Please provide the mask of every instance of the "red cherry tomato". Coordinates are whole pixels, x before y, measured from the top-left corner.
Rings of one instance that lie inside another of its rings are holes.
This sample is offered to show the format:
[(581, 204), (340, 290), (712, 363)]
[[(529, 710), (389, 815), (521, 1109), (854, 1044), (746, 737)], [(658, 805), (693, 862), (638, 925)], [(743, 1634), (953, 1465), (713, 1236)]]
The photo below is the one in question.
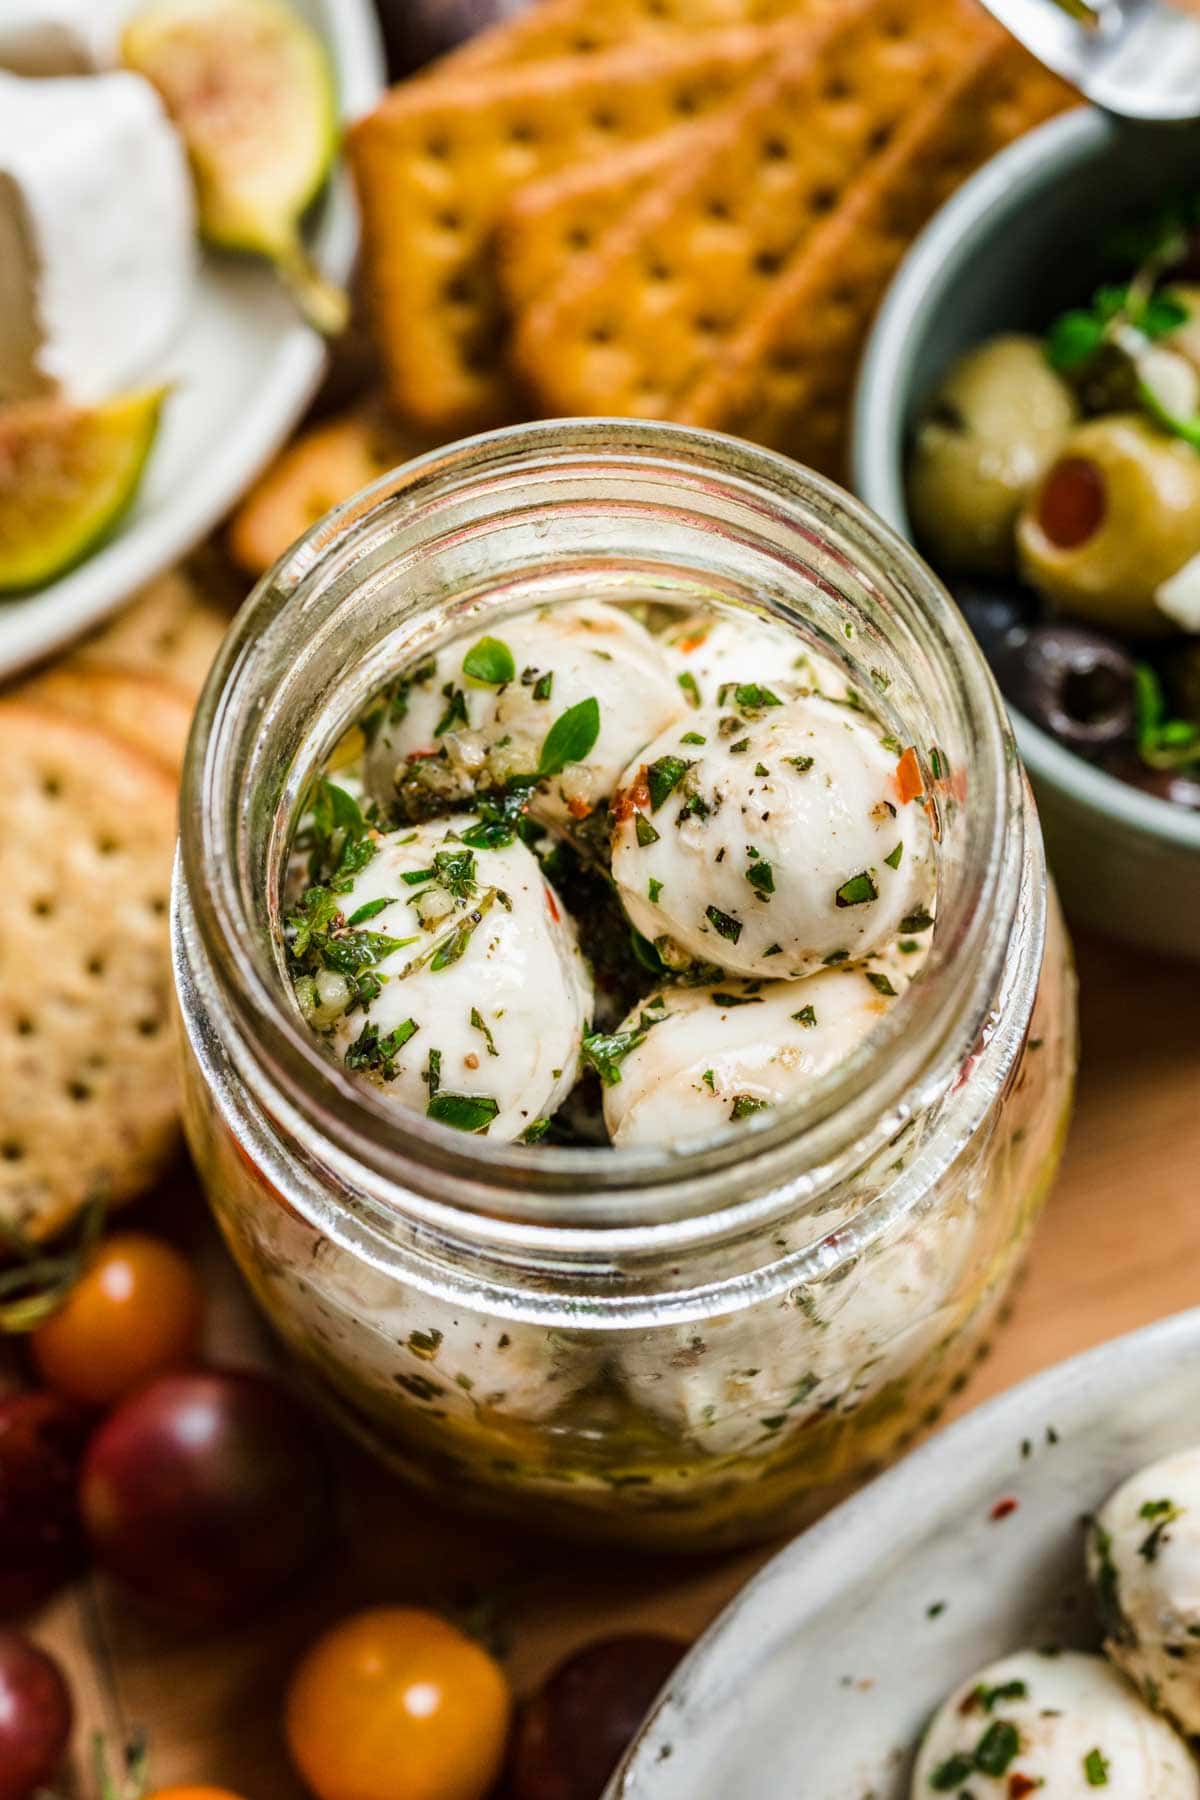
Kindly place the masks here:
[(0, 1800), (26, 1800), (56, 1776), (65, 1756), (72, 1728), (72, 1706), (69, 1692), (56, 1662), (17, 1631), (0, 1631)]
[(1056, 463), (1045, 477), (1038, 499), (1038, 521), (1042, 531), (1052, 545), (1060, 549), (1074, 549), (1086, 542), (1101, 527), (1106, 513), (1107, 499), (1103, 475), (1094, 463), (1084, 457), (1066, 457)]
[(522, 1709), (515, 1732), (511, 1765), (513, 1800), (598, 1800), (654, 1699), (688, 1647), (677, 1640), (656, 1634), (630, 1633), (605, 1639), (584, 1647), (560, 1663), (542, 1687)]
[(43, 1377), (50, 1387), (83, 1404), (106, 1408), (157, 1375), (187, 1364), (195, 1356), (201, 1321), (201, 1298), (197, 1281), (187, 1261), (168, 1244), (141, 1233), (121, 1233), (104, 1242), (62, 1306), (31, 1335), (31, 1352)]
[(96, 1559), (137, 1595), (190, 1621), (213, 1624), (249, 1613), (299, 1574), (326, 1538), (332, 1521), (333, 1488), (320, 1436), (308, 1412), (279, 1384), (255, 1374), (206, 1371), (162, 1377), (128, 1398), (96, 1432), (85, 1459), (80, 1491), (84, 1527)]
[(420, 1610), (396, 1607), (369, 1610), (348, 1618), (320, 1639), (299, 1665), (288, 1692), (285, 1715), (287, 1741), (296, 1767), (319, 1800), (483, 1800), (500, 1772), (510, 1713), (509, 1687), (501, 1668), (485, 1650), (440, 1617)]
[(86, 1554), (77, 1502), (79, 1467), (94, 1422), (85, 1412), (56, 1394), (40, 1392), (19, 1394), (0, 1402), (0, 1618), (12, 1617), (32, 1609), (84, 1565)]

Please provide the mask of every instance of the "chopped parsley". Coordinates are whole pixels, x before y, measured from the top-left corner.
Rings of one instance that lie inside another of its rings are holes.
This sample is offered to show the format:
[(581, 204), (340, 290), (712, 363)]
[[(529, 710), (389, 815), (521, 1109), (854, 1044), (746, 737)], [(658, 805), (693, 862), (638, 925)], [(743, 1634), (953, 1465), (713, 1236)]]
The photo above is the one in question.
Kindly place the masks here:
[(1152, 1528), (1139, 1547), (1139, 1555), (1148, 1563), (1154, 1562), (1157, 1558), (1163, 1534), (1169, 1526), (1181, 1516), (1183, 1510), (1169, 1499), (1145, 1502), (1139, 1509), (1139, 1518), (1152, 1523)]
[(990, 1687), (981, 1684), (977, 1686), (972, 1697), (985, 1713), (991, 1714), (999, 1702), (1028, 1698), (1027, 1684), (1023, 1680), (1015, 1679), (1005, 1683)]
[(885, 864), (895, 870), (899, 868), (901, 862), (903, 851), (903, 841), (899, 841), (895, 847), (884, 859)]
[(769, 1109), (771, 1102), (748, 1094), (743, 1093), (734, 1095), (730, 1115), (731, 1121), (737, 1121), (761, 1110)]
[(536, 772), (539, 778), (556, 776), (569, 764), (583, 761), (593, 749), (600, 732), (600, 707), (595, 697), (588, 697), (569, 708), (554, 721), (543, 742)]
[(660, 1020), (643, 1011), (635, 1028), (615, 1033), (593, 1033), (584, 1036), (581, 1047), (582, 1060), (588, 1066), (594, 1069), (605, 1086), (616, 1086), (621, 1080), (620, 1063), (643, 1042), (649, 1030)]
[(721, 685), (718, 691), (718, 705), (727, 705), (728, 696), (732, 694), (735, 706), (744, 711), (753, 711), (781, 705), (782, 701), (772, 690), (756, 683), (737, 684), (733, 683), (726, 683)]
[(647, 847), (660, 840), (660, 834), (647, 818), (639, 812), (635, 818), (635, 829), (637, 844), (641, 847)]
[(489, 1055), (494, 1057), (499, 1055), (491, 1029), (487, 1025), (478, 1009), (473, 1007), (469, 1016), (469, 1024), (484, 1036)]
[(706, 909), (705, 916), (720, 936), (733, 943), (737, 944), (743, 929), (743, 923), (731, 915), (710, 904)]
[(436, 851), (434, 858), (434, 872), (439, 883), (455, 898), (467, 898), (474, 889), (476, 881), (476, 865), (472, 847)]
[(677, 676), (677, 681), (686, 698), (689, 705), (694, 708), (698, 708), (701, 704), (701, 697), (698, 685), (694, 676), (690, 671), (684, 671)]
[(934, 923), (933, 917), (923, 908), (919, 908), (903, 918), (900, 922), (899, 930), (906, 935), (914, 935), (922, 933), (930, 928)]
[(835, 966), (849, 960), (850, 952), (846, 949), (838, 949), (831, 952), (822, 959), (822, 966)]
[(695, 746), (701, 746), (705, 745), (707, 741), (704, 735), (694, 731), (689, 731), (680, 737), (680, 743)]
[(389, 905), (393, 903), (391, 896), (381, 896), (376, 899), (366, 902), (351, 914), (347, 922), (348, 926), (352, 928), (364, 923), (377, 915)]
[(467, 726), (469, 721), (464, 690), (448, 682), (442, 691), (447, 703), (446, 707), (434, 730), (434, 735), (440, 737), (458, 725)]
[(397, 1073), (395, 1058), (403, 1047), (420, 1029), (411, 1017), (381, 1038), (377, 1024), (366, 1022), (359, 1035), (347, 1048), (344, 1058), (344, 1066), (351, 1071), (377, 1074), (385, 1083), (394, 1080)]
[(673, 756), (664, 756), (647, 768), (647, 781), (652, 811), (657, 812), (692, 765), (683, 759)]
[(802, 774), (810, 771), (814, 765), (814, 758), (810, 755), (798, 755), (790, 757), (785, 757), (783, 760)]
[(729, 745), (729, 751), (731, 754), (736, 753), (743, 753), (748, 749), (750, 741), (749, 737), (744, 737), (737, 742)]
[(866, 978), (873, 988), (883, 996), (891, 998), (897, 997), (897, 991), (886, 974), (878, 971), (868, 970), (866, 974)]
[(532, 697), (535, 702), (547, 702), (551, 697), (553, 682), (553, 671), (548, 671), (538, 677), (532, 687)]
[(442, 1056), (439, 1049), (430, 1049), (428, 1056), (426, 1069), (423, 1073), (422, 1078), (427, 1086), (431, 1102), (440, 1089)]
[(722, 990), (713, 992), (710, 997), (711, 1001), (714, 1005), (728, 1008), (741, 1006), (749, 1004), (762, 1003), (762, 998), (760, 994), (749, 992), (741, 995)]
[(989, 1776), (998, 1777), (1003, 1775), (1019, 1752), (1020, 1744), (1018, 1732), (1011, 1722), (1004, 1720), (995, 1720), (987, 1729), (974, 1750), (974, 1765), (979, 1772)]
[(535, 1120), (519, 1134), (517, 1141), (523, 1144), (532, 1145), (541, 1141), (549, 1130), (552, 1122), (549, 1118), (540, 1118)]
[(932, 1770), (930, 1778), (930, 1787), (937, 1792), (951, 1792), (958, 1788), (976, 1772), (975, 1764), (970, 1756), (958, 1752)]
[(761, 859), (751, 864), (745, 872), (745, 878), (760, 896), (767, 897), (775, 891), (775, 884), (772, 864)]
[(486, 1095), (468, 1095), (439, 1091), (430, 1098), (426, 1111), (430, 1118), (459, 1130), (471, 1133), (484, 1133), (500, 1111), (499, 1103), (494, 1097)]
[(515, 662), (510, 648), (502, 641), (490, 636), (484, 636), (464, 655), (462, 667), (464, 674), (471, 679), (486, 685), (501, 686), (514, 680), (516, 673)]
[(791, 1016), (794, 1021), (807, 1028), (815, 1027), (818, 1023), (814, 1007), (810, 1002)]
[(711, 1091), (715, 1092), (715, 1071), (711, 1068), (704, 1071), (702, 1079), (707, 1086)]
[(878, 898), (878, 889), (869, 871), (863, 871), (844, 882), (836, 891), (835, 899), (838, 909), (873, 902)]
[(648, 880), (647, 892), (649, 900), (653, 903), (657, 903), (663, 887), (662, 881), (651, 876)]
[(1108, 1785), (1108, 1781), (1110, 1765), (1099, 1747), (1094, 1747), (1081, 1760), (1087, 1784), (1091, 1787), (1100, 1787)]

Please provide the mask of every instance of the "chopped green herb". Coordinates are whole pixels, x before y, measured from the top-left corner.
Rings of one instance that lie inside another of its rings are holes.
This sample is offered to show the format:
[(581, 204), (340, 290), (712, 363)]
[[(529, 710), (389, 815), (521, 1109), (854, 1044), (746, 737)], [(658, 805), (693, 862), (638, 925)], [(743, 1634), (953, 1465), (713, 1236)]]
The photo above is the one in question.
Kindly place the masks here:
[(730, 1115), (730, 1119), (734, 1121), (740, 1120), (760, 1110), (769, 1109), (771, 1102), (748, 1094), (743, 1094), (734, 1095)]
[(639, 847), (646, 847), (660, 840), (660, 834), (646, 817), (638, 812), (635, 816), (635, 829), (636, 839)]
[(542, 744), (537, 770), (540, 779), (560, 774), (569, 763), (582, 762), (593, 749), (600, 732), (600, 707), (595, 697), (588, 697), (569, 708), (555, 720)]
[(899, 868), (902, 859), (903, 851), (903, 841), (900, 841), (890, 853), (884, 858), (885, 864), (895, 870)]
[(392, 902), (392, 896), (382, 896), (360, 906), (349, 918), (347, 922), (349, 927), (353, 928), (376, 916)]
[(440, 737), (458, 725), (467, 726), (469, 722), (465, 694), (462, 689), (447, 683), (443, 690), (443, 694), (447, 701), (446, 707), (434, 730), (434, 735)]
[(794, 1021), (807, 1028), (815, 1027), (818, 1021), (814, 1006), (810, 1002), (791, 1016)]
[(677, 681), (686, 698), (689, 705), (694, 708), (698, 708), (701, 704), (701, 697), (699, 687), (693, 674), (689, 671), (685, 671), (677, 675)]
[(897, 997), (897, 991), (886, 974), (878, 971), (868, 970), (865, 977), (875, 990), (886, 997), (892, 998)]
[(1083, 1757), (1083, 1767), (1087, 1784), (1091, 1787), (1100, 1787), (1108, 1785), (1110, 1764), (1098, 1747), (1094, 1747)]
[(1007, 1720), (995, 1720), (987, 1729), (974, 1750), (974, 1766), (981, 1773), (996, 1777), (1003, 1775), (1019, 1752), (1020, 1742), (1016, 1728)]
[(950, 1792), (958, 1788), (976, 1772), (973, 1760), (965, 1754), (958, 1753), (937, 1766), (932, 1772), (930, 1778), (930, 1787), (938, 1792)]
[(760, 761), (755, 764), (754, 773), (756, 777), (765, 777), (769, 776), (769, 768)]
[(822, 959), (822, 966), (834, 966), (849, 960), (850, 951), (846, 949), (839, 949), (831, 952)]
[(511, 650), (505, 643), (491, 636), (484, 636), (463, 656), (463, 673), (473, 680), (488, 685), (501, 686), (514, 680), (516, 673), (515, 664)]
[(930, 928), (934, 923), (933, 917), (923, 908), (918, 908), (904, 917), (900, 923), (899, 930), (906, 935), (914, 935), (922, 933)]
[(395, 1059), (401, 1049), (417, 1032), (419, 1028), (416, 1022), (410, 1018), (381, 1038), (377, 1025), (369, 1022), (365, 1023), (358, 1037), (346, 1048), (343, 1065), (349, 1070), (374, 1073), (387, 1082), (394, 1080), (397, 1073)]
[(930, 746), (929, 755), (931, 773), (936, 781), (944, 778), (948, 772), (948, 765), (942, 752), (935, 746)]
[(647, 771), (647, 780), (652, 811), (656, 813), (692, 765), (683, 759), (673, 756), (665, 756), (650, 765)]
[(620, 1065), (628, 1054), (643, 1042), (649, 1029), (659, 1021), (643, 1011), (636, 1028), (611, 1034), (593, 1033), (584, 1036), (581, 1047), (582, 1061), (596, 1071), (605, 1086), (617, 1085), (621, 1080)]
[(452, 929), (450, 933), (438, 943), (429, 961), (430, 972), (438, 972), (456, 963), (464, 954), (483, 916), (482, 910), (477, 908)]
[(776, 942), (763, 951), (763, 957), (774, 956), (782, 954), (782, 946)]
[(908, 955), (918, 951), (921, 947), (914, 939), (903, 939), (898, 942), (897, 948), (903, 954)]
[(702, 746), (706, 744), (706, 736), (694, 731), (689, 731), (680, 737), (680, 742), (687, 745)]
[(659, 897), (662, 891), (663, 885), (662, 881), (652, 877), (648, 881), (648, 888), (647, 886), (648, 897), (652, 903), (657, 903)]
[(737, 742), (729, 745), (729, 751), (731, 754), (738, 753), (743, 753), (748, 749), (750, 741), (749, 737), (744, 737)]
[(417, 1355), (428, 1361), (434, 1356), (444, 1339), (444, 1333), (432, 1327), (429, 1331), (415, 1330), (409, 1332), (407, 1339), (408, 1347)]
[(535, 702), (547, 702), (551, 697), (553, 682), (553, 671), (548, 671), (537, 678), (532, 687), (532, 697)]
[(676, 826), (680, 825), (685, 818), (694, 817), (704, 819), (710, 816), (711, 808), (705, 799), (697, 792), (688, 797), (676, 817)]
[(469, 1024), (484, 1036), (487, 1048), (488, 1054), (494, 1057), (499, 1054), (495, 1044), (493, 1033), (484, 1020), (478, 1009), (473, 1007), (469, 1016)]
[(456, 1129), (471, 1133), (484, 1133), (500, 1111), (499, 1102), (491, 1096), (458, 1094), (441, 1091), (431, 1097), (426, 1109), (427, 1116)]
[(430, 1049), (428, 1056), (426, 1069), (423, 1073), (422, 1078), (427, 1086), (431, 1101), (438, 1092), (440, 1087), (442, 1057), (439, 1049)]
[(882, 669), (873, 666), (870, 671), (871, 680), (877, 692), (882, 695), (887, 693), (891, 685), (891, 679)]
[(984, 1712), (989, 1714), (994, 1711), (996, 1705), (1004, 1701), (1027, 1698), (1028, 1694), (1027, 1684), (1023, 1680), (1016, 1679), (991, 1687), (980, 1685), (974, 1691), (974, 1698)]
[(743, 929), (743, 924), (733, 916), (722, 911), (713, 905), (709, 905), (706, 909), (705, 916), (723, 938), (736, 944), (740, 937)]
[(416, 886), (432, 881), (435, 875), (434, 867), (427, 867), (421, 869), (401, 872), (401, 879), (407, 886)]
[(728, 1008), (757, 1003), (762, 1003), (762, 995), (755, 993), (736, 994), (722, 990), (712, 992), (710, 999), (714, 1005)]
[(878, 897), (878, 890), (869, 871), (862, 871), (842, 884), (836, 891), (835, 899), (837, 907), (845, 908), (875, 901)]
[(726, 683), (721, 685), (718, 691), (718, 705), (726, 705), (728, 696), (732, 693), (735, 705), (741, 710), (750, 711), (782, 705), (782, 700), (768, 688), (756, 683)]
[(434, 858), (434, 868), (437, 880), (455, 898), (467, 898), (476, 884), (476, 865), (473, 850), (469, 847), (455, 849), (444, 849), (436, 852)]
[(926, 1611), (926, 1617), (931, 1620), (940, 1616), (945, 1612), (947, 1603), (943, 1601), (936, 1601), (927, 1606)]
[(715, 1071), (711, 1068), (704, 1071), (702, 1078), (704, 1082), (711, 1091), (715, 1092)]
[(1168, 1499), (1156, 1501), (1147, 1501), (1139, 1508), (1139, 1518), (1152, 1522), (1152, 1529), (1139, 1546), (1139, 1555), (1150, 1564), (1157, 1559), (1163, 1534), (1169, 1526), (1179, 1518), (1184, 1510)]
[(540, 1118), (535, 1120), (519, 1134), (517, 1141), (523, 1144), (532, 1145), (541, 1141), (549, 1130), (552, 1122), (549, 1118)]
[(771, 895), (775, 890), (775, 885), (772, 863), (760, 860), (751, 865), (745, 872), (745, 877), (749, 884), (762, 896)]
[(810, 771), (814, 765), (814, 757), (805, 755), (798, 755), (782, 759), (802, 774)]

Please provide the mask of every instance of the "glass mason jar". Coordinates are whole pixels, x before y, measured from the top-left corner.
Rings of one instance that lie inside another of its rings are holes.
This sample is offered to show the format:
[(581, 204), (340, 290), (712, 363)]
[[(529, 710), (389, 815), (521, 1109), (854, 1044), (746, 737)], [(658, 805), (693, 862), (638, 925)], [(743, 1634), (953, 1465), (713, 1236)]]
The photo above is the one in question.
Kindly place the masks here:
[[(201, 703), (186, 772), (172, 947), (185, 1030), (187, 1133), (231, 1252), (275, 1329), (336, 1414), (399, 1472), (445, 1497), (579, 1534), (690, 1550), (732, 1544), (803, 1522), (928, 1425), (979, 1354), (1056, 1168), (1068, 1115), (1075, 1054), (1074, 983), (1036, 818), (995, 687), (962, 620), (921, 560), (846, 494), (784, 459), (735, 441), (657, 424), (584, 420), (514, 428), (447, 448), (396, 471), (317, 525), (250, 597), (226, 641)], [(313, 778), (350, 722), (399, 668), (462, 632), (496, 631), (506, 613), (581, 595), (748, 608), (786, 622), (855, 678), (922, 756), (939, 843), (938, 917), (924, 971), (863, 1046), (791, 1107), (765, 1112), (696, 1147), (625, 1150), (496, 1144), (390, 1107), (334, 1064), (294, 1008), (279, 949), (282, 874), (290, 836)]]

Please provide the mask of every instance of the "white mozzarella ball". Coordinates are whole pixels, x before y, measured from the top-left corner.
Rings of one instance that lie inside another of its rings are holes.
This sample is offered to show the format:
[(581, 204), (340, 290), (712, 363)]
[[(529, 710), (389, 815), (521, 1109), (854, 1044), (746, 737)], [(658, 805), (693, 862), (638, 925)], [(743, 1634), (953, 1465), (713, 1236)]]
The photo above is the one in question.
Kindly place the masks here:
[(529, 806), (534, 816), (558, 827), (583, 817), (612, 795), (623, 767), (651, 738), (686, 711), (686, 700), (674, 680), (659, 644), (632, 614), (604, 603), (584, 601), (539, 609), (509, 619), (486, 641), (508, 653), (498, 666), (513, 668), (512, 680), (484, 683), (468, 672), (481, 639), (467, 637), (439, 651), (385, 707), (368, 754), (368, 783), (381, 804), (389, 804), (415, 756), (417, 778), (437, 784), (447, 763), (448, 799), (537, 770), (551, 726), (571, 709), (591, 700), (598, 706), (599, 732), (584, 754), (539, 782)]
[(1106, 1632), (1106, 1651), (1144, 1693), (1188, 1734), (1200, 1734), (1200, 1448), (1174, 1454), (1138, 1472), (1117, 1489), (1096, 1517), (1088, 1538), (1088, 1568)]
[(593, 1008), (590, 976), (571, 923), (532, 853), (519, 839), (496, 849), (463, 846), (460, 835), (476, 822), (468, 815), (386, 835), (340, 905), (352, 928), (381, 934), (398, 944), (372, 967), (384, 985), (367, 1010), (338, 1011), (340, 975), (323, 971), (303, 996), (310, 1021), (326, 1030), (338, 1058), (396, 1104), (498, 1139), (512, 1139), (557, 1109), (575, 1082), (580, 1042)]
[(1112, 1800), (1195, 1800), (1200, 1796), (1200, 1774), (1182, 1741), (1102, 1658), (1071, 1652), (1049, 1656), (1026, 1649), (989, 1665), (952, 1694), (935, 1716), (918, 1754), (911, 1787), (912, 1800), (927, 1800), (936, 1792), (1003, 1796), (1014, 1791), (1013, 1777), (1024, 1777), (1039, 1793), (1087, 1800), (1100, 1788)]
[(705, 708), (659, 735), (624, 773), (614, 806), (613, 872), (624, 906), (637, 929), (654, 942), (664, 938), (691, 957), (744, 975), (805, 976), (835, 957), (864, 958), (894, 939), (906, 918), (924, 911), (933, 890), (932, 844), (921, 804), (899, 801), (896, 757), (866, 716), (816, 695), (762, 705), (762, 689), (740, 688), (726, 706)]
[(715, 1134), (736, 1121), (798, 1099), (818, 1077), (845, 1059), (880, 1021), (907, 983), (892, 957), (888, 961), (827, 970), (801, 981), (745, 982), (667, 988), (629, 1014), (612, 1040), (616, 1054), (605, 1066), (604, 1112), (612, 1142), (620, 1147), (678, 1143)]
[(844, 675), (832, 661), (809, 648), (798, 635), (784, 626), (745, 613), (693, 613), (663, 633), (661, 641), (669, 665), (693, 707), (716, 704), (720, 689), (728, 684), (760, 683), (790, 695), (802, 690), (814, 690), (832, 699), (844, 699), (848, 687)]

